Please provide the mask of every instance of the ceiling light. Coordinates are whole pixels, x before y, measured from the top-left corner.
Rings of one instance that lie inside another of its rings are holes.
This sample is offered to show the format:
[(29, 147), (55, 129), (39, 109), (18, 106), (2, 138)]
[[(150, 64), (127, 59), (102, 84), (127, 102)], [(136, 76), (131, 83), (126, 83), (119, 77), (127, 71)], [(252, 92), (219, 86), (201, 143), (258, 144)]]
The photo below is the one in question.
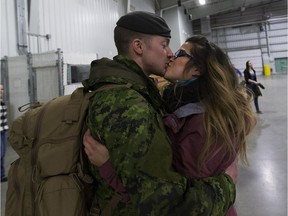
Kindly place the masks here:
[(206, 4), (206, 0), (199, 0), (200, 5), (205, 5)]

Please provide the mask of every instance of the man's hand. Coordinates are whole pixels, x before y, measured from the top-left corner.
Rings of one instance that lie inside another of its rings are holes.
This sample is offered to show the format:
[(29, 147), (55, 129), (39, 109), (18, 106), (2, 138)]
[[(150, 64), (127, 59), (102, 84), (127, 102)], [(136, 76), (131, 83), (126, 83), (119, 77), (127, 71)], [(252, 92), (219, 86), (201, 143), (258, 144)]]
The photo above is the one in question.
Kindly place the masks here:
[(89, 128), (85, 133), (83, 139), (84, 150), (88, 157), (91, 163), (97, 167), (98, 167), (102, 166), (105, 162), (109, 160), (109, 152), (107, 148), (102, 144), (93, 138), (91, 134)]

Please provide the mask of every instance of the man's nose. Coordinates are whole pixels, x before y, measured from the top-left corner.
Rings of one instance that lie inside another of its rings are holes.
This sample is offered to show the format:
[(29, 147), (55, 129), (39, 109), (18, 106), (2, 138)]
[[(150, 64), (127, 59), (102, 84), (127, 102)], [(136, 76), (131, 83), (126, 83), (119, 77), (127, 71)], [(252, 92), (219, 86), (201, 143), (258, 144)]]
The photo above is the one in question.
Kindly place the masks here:
[(168, 57), (171, 58), (175, 55), (174, 54), (171, 49), (169, 46), (168, 50), (167, 54), (168, 52)]

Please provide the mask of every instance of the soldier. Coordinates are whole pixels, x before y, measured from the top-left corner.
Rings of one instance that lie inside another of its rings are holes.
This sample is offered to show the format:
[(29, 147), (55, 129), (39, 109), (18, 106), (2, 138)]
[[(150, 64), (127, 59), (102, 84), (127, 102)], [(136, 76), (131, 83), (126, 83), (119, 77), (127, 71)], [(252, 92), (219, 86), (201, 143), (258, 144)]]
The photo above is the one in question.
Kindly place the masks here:
[[(90, 105), (87, 119), (87, 123), (93, 137), (104, 143), (109, 151), (110, 155), (109, 163), (114, 167), (130, 198), (129, 202), (120, 201), (113, 210), (113, 214), (120, 215), (224, 215), (235, 200), (235, 186), (231, 178), (227, 174), (201, 179), (188, 179), (175, 172), (172, 167), (172, 152), (171, 145), (164, 128), (162, 121), (162, 100), (157, 88), (148, 77), (152, 73), (160, 76), (164, 76), (166, 68), (173, 53), (169, 47), (170, 37), (170, 30), (163, 18), (149, 12), (133, 12), (120, 17), (114, 30), (114, 40), (119, 54), (112, 59), (103, 58), (92, 62), (89, 79), (82, 82), (85, 88), (91, 90), (108, 83), (113, 84), (109, 90), (104, 90), (96, 94)], [(91, 164), (91, 170), (97, 182), (96, 195), (101, 210), (105, 209), (116, 191), (102, 179), (96, 167)], [(106, 162), (101, 168), (106, 167)]]

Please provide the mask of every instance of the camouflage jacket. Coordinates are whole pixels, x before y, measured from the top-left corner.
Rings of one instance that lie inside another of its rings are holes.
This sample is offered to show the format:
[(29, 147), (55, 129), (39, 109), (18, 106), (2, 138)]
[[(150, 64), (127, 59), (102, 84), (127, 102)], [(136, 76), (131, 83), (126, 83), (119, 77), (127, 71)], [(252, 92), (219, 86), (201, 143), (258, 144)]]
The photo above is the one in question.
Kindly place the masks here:
[[(235, 200), (235, 186), (229, 177), (225, 174), (215, 177), (211, 177), (199, 180), (188, 179), (175, 172), (172, 168), (172, 154), (171, 145), (162, 122), (161, 106), (162, 102), (157, 89), (153, 83), (135, 62), (123, 56), (117, 56), (112, 60), (105, 58), (91, 62), (90, 78), (82, 83), (87, 89), (95, 89), (100, 86), (113, 83), (115, 87), (97, 93), (91, 102), (89, 108), (87, 123), (94, 137), (100, 139), (106, 146), (110, 153), (110, 159), (117, 173), (124, 185), (130, 197), (130, 202), (125, 204), (120, 202), (112, 215), (138, 216), (181, 215), (189, 216), (196, 215), (213, 215), (217, 216), (224, 215), (229, 207)], [(97, 169), (91, 165), (92, 172), (97, 181), (96, 190), (96, 197), (102, 210), (115, 193), (100, 177)]]

